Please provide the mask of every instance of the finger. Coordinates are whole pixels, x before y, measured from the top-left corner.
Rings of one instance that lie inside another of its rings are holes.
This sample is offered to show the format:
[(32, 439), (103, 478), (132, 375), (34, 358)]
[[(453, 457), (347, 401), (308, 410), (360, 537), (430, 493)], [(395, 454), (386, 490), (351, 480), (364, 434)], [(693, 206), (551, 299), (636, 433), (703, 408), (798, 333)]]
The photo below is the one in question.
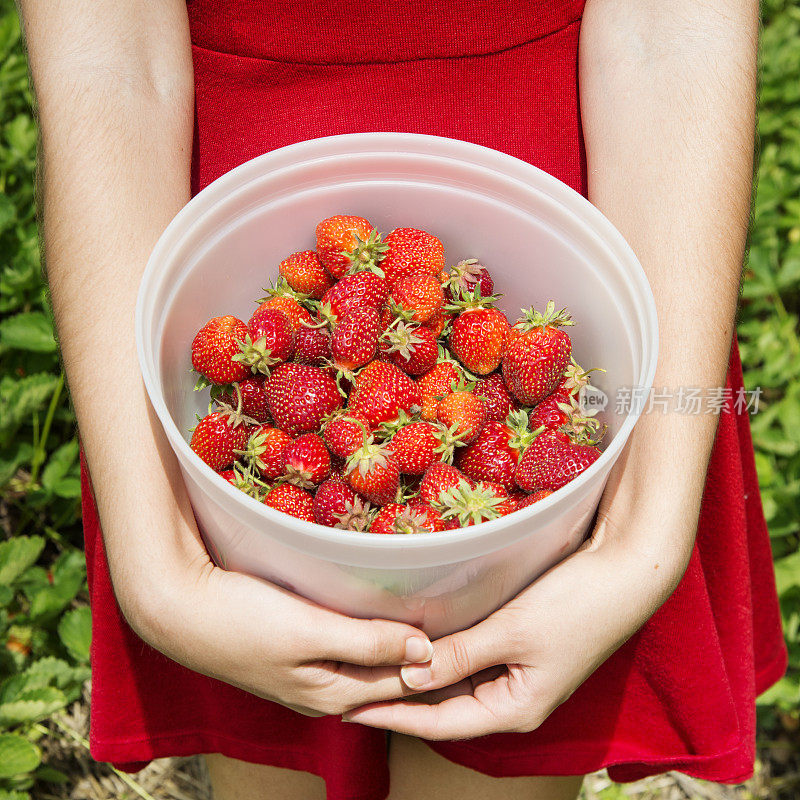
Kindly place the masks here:
[(495, 614), (472, 628), (444, 637), (434, 642), (431, 664), (407, 666), (400, 670), (403, 680), (409, 688), (424, 691), (441, 688), (458, 682), (486, 668), (505, 664), (516, 660), (507, 618)]
[(433, 653), (433, 647), (427, 636), (418, 629), (406, 624), (385, 620), (361, 620), (330, 612), (313, 629), (312, 638), (304, 649), (306, 657), (303, 661), (329, 660), (370, 667), (421, 663), (429, 661)]
[(471, 738), (498, 732), (514, 731), (520, 724), (521, 711), (512, 704), (507, 678), (502, 677), (490, 683), (481, 684), (473, 694), (464, 694), (442, 701), (434, 706), (399, 700), (369, 705), (346, 713), (343, 719), (373, 727), (386, 729), (429, 740), (447, 740)]

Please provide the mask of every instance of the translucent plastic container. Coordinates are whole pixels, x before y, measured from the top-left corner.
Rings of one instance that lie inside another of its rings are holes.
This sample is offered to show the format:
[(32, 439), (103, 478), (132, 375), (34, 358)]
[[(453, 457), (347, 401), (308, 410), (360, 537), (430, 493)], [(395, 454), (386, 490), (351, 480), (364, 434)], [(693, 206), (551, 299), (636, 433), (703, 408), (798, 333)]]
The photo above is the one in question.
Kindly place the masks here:
[[(511, 156), (460, 141), (412, 134), (374, 133), (317, 139), (277, 150), (247, 162), (204, 189), (174, 219), (155, 246), (141, 284), (136, 323), (139, 357), (148, 394), (178, 457), (203, 537), (218, 565), (259, 576), (349, 615), (406, 620), (436, 637), (468, 626), (486, 616), (577, 547), (585, 537), (610, 470), (638, 417), (636, 409), (618, 410), (615, 398), (624, 387), (651, 387), (657, 355), (657, 317), (648, 281), (637, 259), (618, 231), (584, 198), (553, 177)], [(588, 470), (562, 490), (520, 512), (467, 529), (415, 536), (350, 533), (303, 522), (258, 503), (216, 476), (188, 447), (187, 432), (207, 405), (205, 394), (192, 392), (190, 344), (197, 330), (212, 316), (234, 314), (247, 321), (262, 290), (277, 274), (277, 264), (290, 252), (313, 247), (316, 222), (338, 212), (366, 216), (383, 233), (400, 226), (424, 228), (443, 240), (448, 263), (473, 256), (487, 265), (503, 298), (501, 305), (513, 320), (522, 305), (542, 308), (550, 298), (571, 311), (579, 324), (568, 330), (581, 364), (606, 368), (593, 380), (611, 399), (602, 417), (609, 427), (603, 455)]]

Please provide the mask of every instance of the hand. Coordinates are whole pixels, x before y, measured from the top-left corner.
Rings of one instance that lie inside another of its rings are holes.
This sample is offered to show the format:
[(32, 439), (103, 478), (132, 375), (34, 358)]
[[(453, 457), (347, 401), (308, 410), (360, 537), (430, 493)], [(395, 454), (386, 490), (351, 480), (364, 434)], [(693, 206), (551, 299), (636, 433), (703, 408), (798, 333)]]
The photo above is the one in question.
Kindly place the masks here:
[(343, 715), (346, 720), (434, 740), (464, 739), (499, 732), (530, 732), (539, 726), (597, 667), (642, 626), (670, 594), (685, 569), (688, 551), (672, 561), (667, 553), (643, 550), (632, 544), (633, 537), (609, 535), (610, 520), (602, 515), (590, 541), (578, 551), (481, 623), (465, 631), (434, 641), (434, 655), (430, 665), (403, 667), (402, 674), (406, 685), (426, 694), (419, 697), (371, 704)]

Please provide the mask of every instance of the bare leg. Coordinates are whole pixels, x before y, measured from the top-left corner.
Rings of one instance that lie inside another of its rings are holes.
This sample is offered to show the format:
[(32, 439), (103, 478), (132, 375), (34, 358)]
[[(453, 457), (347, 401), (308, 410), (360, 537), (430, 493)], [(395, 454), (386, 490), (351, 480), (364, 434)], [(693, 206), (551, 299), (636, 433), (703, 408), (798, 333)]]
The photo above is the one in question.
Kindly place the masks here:
[(205, 758), (213, 790), (213, 800), (325, 800), (326, 793), (324, 781), (319, 777), (311, 773), (249, 763), (217, 754), (206, 754)]
[(576, 800), (581, 787), (584, 776), (556, 777), (537, 777), (493, 778), (451, 762), (439, 755), (418, 739), (392, 733), (390, 743), (391, 792), (388, 800), (497, 800)]

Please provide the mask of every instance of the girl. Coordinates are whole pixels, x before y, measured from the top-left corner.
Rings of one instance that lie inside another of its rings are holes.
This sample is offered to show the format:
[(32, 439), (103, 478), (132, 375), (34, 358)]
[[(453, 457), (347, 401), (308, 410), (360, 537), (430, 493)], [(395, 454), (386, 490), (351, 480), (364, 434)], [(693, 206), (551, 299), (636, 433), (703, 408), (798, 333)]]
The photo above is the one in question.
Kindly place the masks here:
[(658, 305), (662, 340), (656, 384), (676, 399), (682, 388), (742, 387), (733, 321), (748, 223), (752, 168), (758, 15), (757, 0), (564, 0), (392, 0), (160, 0), (50, 0), (21, 0), (41, 124), (43, 221), (48, 271), (63, 353), (97, 505), (85, 474), (84, 519), (94, 625), (92, 755), (133, 771), (156, 756), (208, 753), (217, 798), (321, 798), (324, 778), (331, 800), (428, 797), (572, 799), (584, 773), (606, 766), (618, 781), (676, 768), (710, 780), (738, 781), (750, 776), (754, 755), (754, 697), (782, 675), (785, 665), (768, 540), (760, 506), (747, 418), (728, 402), (720, 414), (645, 413), (611, 477), (588, 545), (479, 625), (431, 644), (421, 631), (395, 622), (349, 619), (261, 581), (215, 568), (202, 545), (174, 458), (145, 397), (135, 355), (132, 316), (140, 275), (154, 241), (192, 193), (251, 156), (301, 139), (350, 131), (393, 130), (439, 134), (487, 145), (532, 162), (589, 196), (630, 241), (649, 277)]

